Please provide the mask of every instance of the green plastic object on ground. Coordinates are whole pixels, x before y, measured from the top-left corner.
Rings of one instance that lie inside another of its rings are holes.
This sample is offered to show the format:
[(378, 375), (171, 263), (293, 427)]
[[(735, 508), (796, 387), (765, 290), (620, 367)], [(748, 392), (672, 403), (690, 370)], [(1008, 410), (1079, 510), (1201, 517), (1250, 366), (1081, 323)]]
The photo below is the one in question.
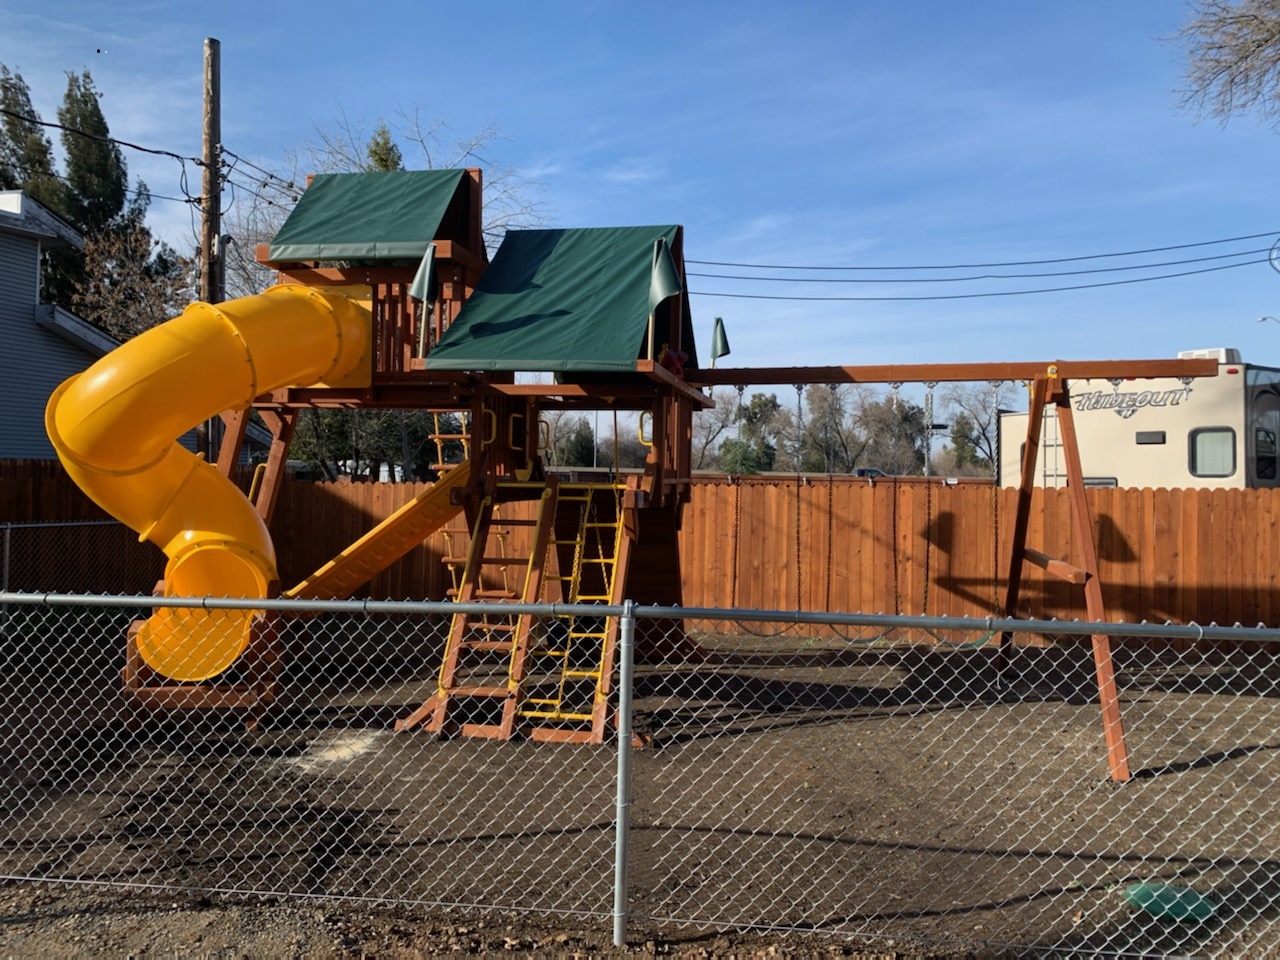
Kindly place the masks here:
[(1130, 885), (1124, 889), (1123, 896), (1128, 902), (1152, 915), (1181, 921), (1204, 922), (1216, 914), (1217, 903), (1191, 889), (1164, 882), (1147, 882)]

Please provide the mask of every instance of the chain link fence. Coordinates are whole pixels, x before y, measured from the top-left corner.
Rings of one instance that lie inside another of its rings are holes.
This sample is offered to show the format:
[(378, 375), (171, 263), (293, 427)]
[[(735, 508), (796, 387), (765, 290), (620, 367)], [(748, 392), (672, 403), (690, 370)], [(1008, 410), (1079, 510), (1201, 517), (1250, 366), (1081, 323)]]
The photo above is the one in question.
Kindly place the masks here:
[[(616, 691), (622, 735), (603, 746), (433, 735), (394, 727), (436, 694), (454, 605), (419, 603), (265, 604), (280, 617), (275, 695), (262, 709), (198, 709), (202, 689), (245, 686), (235, 667), (206, 684), (168, 682), (166, 689), (186, 691), (185, 709), (159, 709), (121, 682), (129, 627), (162, 600), (40, 595), (0, 594), (9, 622), (0, 650), (0, 875), (7, 879), (209, 892), (224, 896), (322, 898), (595, 918), (632, 943), (685, 926), (820, 933), (885, 952), (1011, 950), (1022, 953), (1259, 955), (1280, 951), (1280, 830), (1274, 807), (1280, 765), (1280, 630), (1129, 626), (639, 608), (624, 621)], [(1119, 783), (1110, 776), (1088, 629), (1108, 631), (1133, 779)], [(502, 607), (536, 612), (550, 623), (579, 609)], [(207, 600), (208, 611), (232, 613), (247, 602)], [(1017, 630), (1001, 652), (1002, 630)]]

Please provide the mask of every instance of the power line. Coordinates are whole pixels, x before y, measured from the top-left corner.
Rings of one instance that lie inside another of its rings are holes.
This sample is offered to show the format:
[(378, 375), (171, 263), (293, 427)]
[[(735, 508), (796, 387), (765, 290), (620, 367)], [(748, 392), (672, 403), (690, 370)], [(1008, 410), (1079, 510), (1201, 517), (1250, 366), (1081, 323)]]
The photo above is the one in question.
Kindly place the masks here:
[(299, 199), (296, 195), (300, 192), (298, 187), (294, 181), (285, 179), (231, 151), (224, 146), (221, 150), (225, 156), (230, 156), (236, 161), (256, 171), (271, 180), (279, 183), (283, 189), (294, 195), (294, 200)]
[(981, 263), (903, 266), (833, 266), (782, 264), (765, 264), (686, 259), (686, 263), (707, 266), (717, 266), (750, 269), (833, 271), (857, 271), (981, 269), (1002, 267), (1035, 266), (1134, 256), (1251, 240), (1276, 237), (1280, 231), (1273, 230), (1265, 232), (1235, 237), (1127, 251), (1038, 260), (1013, 261)]
[(260, 180), (248, 173), (238, 170), (233, 162), (226, 170), (224, 174), (224, 180), (231, 180), (234, 175), (239, 176), (241, 180), (235, 181), (240, 187), (266, 199), (262, 192), (269, 189), (274, 191), (291, 203), (296, 203), (300, 197), (299, 191), (289, 189), (268, 179)]
[(199, 158), (186, 156), (170, 151), (162, 149), (146, 147), (116, 138), (96, 134), (48, 121), (0, 108), (0, 114), (25, 122), (57, 129), (101, 142), (107, 142), (145, 153), (169, 157), (183, 162), (190, 161), (203, 166), (203, 162)]
[[(144, 191), (126, 187), (125, 190), (126, 194), (134, 196), (145, 195), (152, 199), (162, 200), (190, 204), (200, 204), (200, 198), (188, 196), (180, 197), (174, 197), (153, 193), (148, 189)], [(61, 174), (50, 172), (45, 174), (63, 182), (72, 183), (71, 178)], [(5, 169), (13, 176), (20, 172), (10, 165), (5, 165)]]
[(1170, 279), (1220, 271), (1257, 264), (1268, 263), (1270, 259), (1263, 259), (1154, 276), (1057, 287), (1009, 291), (997, 291), (974, 293), (903, 296), (794, 296), (704, 291), (689, 291), (690, 295), (742, 299), (789, 301), (891, 302), (896, 301), (928, 301), (970, 299), (1027, 295), (1101, 288)]
[(776, 277), (694, 272), (688, 272), (687, 276), (694, 277), (737, 280), (753, 282), (849, 284), (904, 284), (965, 282), (979, 280), (1021, 279), (1098, 274), (1155, 269), (1236, 258), (1244, 256), (1270, 252), (1270, 247), (1210, 256), (1122, 266), (1100, 267), (1078, 270), (1007, 274), (987, 274), (953, 277), (909, 277), (891, 279), (856, 277)]
[[(265, 203), (283, 210), (290, 209), (289, 203), (268, 197), (263, 193), (264, 185), (257, 182), (246, 182), (242, 179), (236, 179), (229, 171), (223, 178), (224, 182), (248, 193)], [(287, 201), (297, 202), (297, 196), (287, 193)], [(278, 186), (273, 189), (280, 190)]]

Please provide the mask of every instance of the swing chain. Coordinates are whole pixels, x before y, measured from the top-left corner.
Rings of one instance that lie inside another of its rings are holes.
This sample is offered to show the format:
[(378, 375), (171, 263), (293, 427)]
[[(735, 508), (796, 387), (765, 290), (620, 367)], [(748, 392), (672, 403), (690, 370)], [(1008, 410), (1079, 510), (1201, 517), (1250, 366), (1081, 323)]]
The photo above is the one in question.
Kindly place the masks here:
[(734, 487), (734, 504), (733, 543), (731, 569), (731, 608), (736, 609), (738, 600), (739, 560), (739, 543), (741, 532), (741, 483), (739, 479), (734, 477), (729, 477), (729, 481)]
[(794, 467), (798, 473), (801, 469), (802, 460), (805, 446), (803, 412), (803, 394), (805, 383), (795, 383), (794, 387), (797, 394), (797, 410), (794, 458)]

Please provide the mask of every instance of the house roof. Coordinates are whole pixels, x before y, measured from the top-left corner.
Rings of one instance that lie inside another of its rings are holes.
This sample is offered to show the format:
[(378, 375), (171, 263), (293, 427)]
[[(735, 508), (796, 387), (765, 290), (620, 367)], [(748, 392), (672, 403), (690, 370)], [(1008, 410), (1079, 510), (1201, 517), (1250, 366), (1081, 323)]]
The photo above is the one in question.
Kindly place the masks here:
[(35, 308), (34, 321), (40, 326), (50, 331), (95, 357), (103, 356), (121, 345), (119, 341), (102, 330), (61, 307), (49, 304), (38, 304)]
[[(647, 346), (648, 320), (655, 303), (669, 296), (685, 296), (677, 284), (655, 294), (655, 240), (667, 251), (678, 247), (679, 226), (658, 226), (528, 230), (508, 232), (492, 262), (458, 316), (426, 358), (425, 368), (443, 370), (555, 372), (632, 372)], [(682, 313), (682, 346), (696, 368), (692, 329), (687, 308)]]
[(442, 224), (466, 215), (469, 201), (462, 186), (466, 170), (425, 170), (316, 175), (267, 249), (269, 262), (341, 260), (377, 261), (422, 259), (429, 244), (438, 237)]
[(81, 234), (42, 204), (19, 190), (0, 191), (0, 232), (9, 233), (39, 239), (45, 247), (71, 246), (78, 249), (82, 247), (84, 240)]

